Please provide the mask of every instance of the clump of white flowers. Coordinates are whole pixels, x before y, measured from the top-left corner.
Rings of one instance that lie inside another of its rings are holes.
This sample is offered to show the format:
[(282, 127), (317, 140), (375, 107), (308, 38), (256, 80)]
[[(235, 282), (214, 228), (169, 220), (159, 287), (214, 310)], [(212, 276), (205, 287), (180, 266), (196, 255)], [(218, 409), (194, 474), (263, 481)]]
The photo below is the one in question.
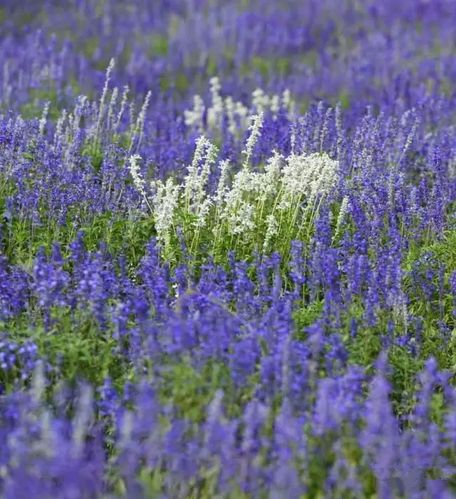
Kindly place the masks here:
[(222, 219), (226, 220), (228, 233), (237, 234), (242, 234), (254, 229), (259, 228), (266, 231), (265, 245), (269, 243), (270, 239), (280, 231), (279, 218), (285, 226), (286, 230), (290, 229), (290, 224), (297, 225), (299, 217), (305, 217), (309, 211), (315, 215), (319, 205), (335, 185), (338, 169), (338, 162), (331, 159), (326, 153), (318, 153), (307, 155), (292, 155), (285, 157), (275, 152), (273, 156), (268, 160), (263, 171), (255, 173), (244, 167), (235, 175), (230, 189), (224, 188), (223, 195), (218, 193), (216, 199), (222, 199), (222, 206), (218, 207), (218, 211)]
[[(222, 97), (221, 92), (221, 84), (218, 77), (212, 77), (209, 83), (210, 87), (211, 103), (207, 108), (201, 96), (195, 95), (193, 99), (193, 108), (184, 111), (185, 124), (199, 133), (203, 133), (206, 130), (212, 135), (220, 134), (225, 116), (228, 124), (228, 131), (234, 136), (239, 137), (248, 129), (251, 115), (259, 115), (270, 112), (275, 119), (282, 108), (285, 110), (288, 116), (293, 116), (295, 111), (295, 105), (289, 90), (285, 90), (281, 95), (276, 94), (272, 95), (266, 94), (262, 89), (258, 88), (252, 92), (251, 103), (246, 105), (239, 101), (235, 101), (232, 96)], [(206, 126), (204, 123), (204, 117), (206, 113)]]
[(259, 113), (271, 111), (274, 117), (279, 113), (282, 106), (289, 114), (293, 114), (294, 110), (294, 103), (291, 98), (291, 94), (289, 90), (285, 90), (281, 95), (276, 94), (272, 95), (267, 95), (262, 89), (258, 88), (252, 92), (252, 104), (255, 111)]
[[(336, 184), (339, 172), (339, 163), (325, 153), (298, 154), (282, 155), (275, 151), (262, 167), (254, 169), (251, 164), (253, 149), (261, 134), (263, 117), (262, 113), (250, 117), (249, 133), (243, 152), (245, 159), (238, 170), (226, 160), (222, 160), (217, 164), (218, 148), (206, 137), (202, 135), (196, 140), (194, 158), (187, 168), (187, 173), (181, 186), (168, 179), (164, 184), (160, 179), (151, 183), (149, 204), (154, 217), (158, 240), (166, 248), (170, 247), (172, 240), (177, 241), (175, 230), (178, 226), (182, 228), (191, 251), (196, 251), (201, 242), (212, 246), (214, 253), (219, 248), (223, 248), (227, 241), (232, 245), (248, 246), (266, 252), (278, 244), (288, 245), (302, 234), (303, 228), (311, 224), (322, 202), (330, 195)], [(146, 186), (139, 169), (139, 156), (130, 157), (130, 170), (136, 190), (146, 197)], [(340, 229), (349, 207), (348, 199), (344, 198), (340, 209), (336, 232)], [(209, 183), (210, 175), (218, 174), (218, 181)], [(218, 88), (214, 84), (214, 94)]]
[(299, 155), (292, 154), (287, 158), (286, 163), (282, 171), (283, 200), (286, 206), (298, 199), (305, 198), (310, 206), (318, 196), (321, 197), (329, 193), (335, 182), (337, 177), (338, 167), (338, 162), (332, 159), (326, 153), (315, 153), (308, 155), (303, 154)]
[(171, 241), (171, 233), (174, 224), (175, 212), (179, 205), (181, 186), (176, 184), (171, 177), (164, 182), (159, 179), (150, 181), (150, 189), (146, 189), (147, 185), (141, 173), (139, 164), (142, 158), (138, 155), (132, 155), (129, 159), (129, 169), (135, 188), (141, 195), (154, 219), (157, 236), (157, 240), (162, 244), (165, 249), (169, 248)]

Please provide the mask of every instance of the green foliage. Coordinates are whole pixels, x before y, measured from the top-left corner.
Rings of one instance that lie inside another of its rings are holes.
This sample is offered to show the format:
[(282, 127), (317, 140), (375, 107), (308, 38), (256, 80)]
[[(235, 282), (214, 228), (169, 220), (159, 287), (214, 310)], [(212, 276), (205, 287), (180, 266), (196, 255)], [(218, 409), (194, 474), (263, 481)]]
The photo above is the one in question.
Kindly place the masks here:
[(156, 34), (151, 36), (149, 55), (151, 57), (159, 56), (162, 57), (167, 56), (169, 48), (168, 45), (168, 37), (163, 35)]
[[(70, 384), (82, 379), (90, 381), (97, 386), (103, 383), (104, 379), (109, 376), (117, 385), (122, 386), (132, 375), (131, 366), (125, 364), (122, 356), (113, 354), (117, 342), (113, 339), (110, 331), (102, 331), (89, 312), (85, 317), (80, 314), (76, 317), (70, 310), (55, 307), (51, 314), (53, 326), (49, 329), (45, 329), (42, 317), (34, 317), (35, 324), (31, 325), (28, 316), (23, 315), (8, 325), (7, 331), (10, 339), (20, 344), (30, 339), (38, 346), (38, 356), (48, 362), (54, 368), (48, 377), (56, 383), (64, 380)], [(6, 372), (1, 371), (0, 376), (0, 382), (4, 382), (6, 387), (13, 387), (19, 378), (20, 371)], [(0, 334), (7, 326), (0, 324)]]
[(54, 242), (60, 242), (65, 256), (68, 254), (69, 245), (75, 238), (78, 231), (82, 231), (84, 235), (84, 242), (88, 251), (96, 251), (101, 243), (106, 244), (108, 251), (113, 255), (125, 255), (130, 266), (137, 266), (145, 251), (145, 247), (147, 243), (155, 233), (153, 221), (151, 218), (126, 218), (118, 214), (107, 212), (90, 216), (82, 213), (75, 209), (69, 212), (66, 224), (61, 224), (48, 220), (39, 225), (35, 225), (30, 222), (15, 218), (9, 223), (3, 224), (4, 236), (4, 253), (12, 264), (19, 264), (29, 268), (38, 251), (42, 246), (49, 255)]
[(178, 92), (183, 93), (187, 90), (190, 84), (186, 75), (182, 72), (172, 73), (174, 74), (168, 73), (164, 74), (160, 79), (160, 88), (162, 92), (166, 92), (170, 90), (170, 89), (174, 89)]
[(252, 70), (257, 71), (265, 78), (273, 74), (279, 74), (285, 76), (291, 72), (292, 63), (289, 57), (281, 57), (267, 58), (259, 56), (254, 56), (249, 62), (244, 64), (241, 69), (241, 73), (247, 76), (247, 75), (251, 74)]
[(324, 302), (321, 300), (313, 302), (307, 306), (297, 309), (294, 313), (293, 317), (295, 322), (296, 334), (297, 338), (304, 338), (306, 335), (304, 331), (309, 326), (313, 324), (318, 319), (321, 314), (323, 310)]
[(225, 388), (227, 392), (232, 391), (229, 372), (226, 366), (221, 363), (210, 361), (200, 370), (192, 366), (189, 359), (184, 358), (180, 362), (163, 366), (163, 385), (161, 391), (161, 396), (164, 403), (172, 402), (182, 416), (194, 422), (200, 422), (204, 420), (208, 404), (213, 400), (216, 390)]
[(85, 144), (85, 146), (82, 151), (82, 155), (90, 158), (90, 161), (95, 171), (99, 172), (101, 168), (104, 157), (104, 154), (101, 145), (96, 139)]

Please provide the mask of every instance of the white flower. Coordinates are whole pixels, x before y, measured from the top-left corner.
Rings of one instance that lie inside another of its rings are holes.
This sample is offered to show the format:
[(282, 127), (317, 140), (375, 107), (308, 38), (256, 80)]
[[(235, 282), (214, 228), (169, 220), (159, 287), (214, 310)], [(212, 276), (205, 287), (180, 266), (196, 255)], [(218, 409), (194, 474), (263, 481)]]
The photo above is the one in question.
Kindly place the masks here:
[(50, 103), (51, 102), (47, 101), (44, 106), (43, 110), (42, 115), (39, 121), (39, 134), (43, 136), (44, 132), (47, 120), (48, 113), (49, 111)]
[(203, 99), (198, 95), (193, 96), (193, 110), (185, 110), (184, 113), (185, 124), (190, 127), (196, 127), (201, 133), (203, 130), (203, 118), (205, 110)]
[(67, 119), (67, 110), (63, 109), (57, 121), (57, 123), (55, 129), (54, 138), (54, 142), (56, 145), (64, 141), (64, 129), (65, 123)]
[(210, 211), (211, 206), (213, 205), (213, 200), (209, 197), (207, 197), (203, 202), (199, 204), (196, 215), (197, 215), (197, 220), (196, 218), (195, 226), (198, 228), (202, 228), (205, 226), (207, 217)]
[(325, 153), (314, 153), (309, 155), (290, 155), (287, 159), (287, 163), (282, 172), (283, 175), (281, 180), (286, 194), (293, 198), (306, 197), (310, 202), (318, 195), (324, 196), (328, 194), (335, 182), (339, 165), (338, 161), (332, 159)]
[[(207, 139), (203, 135), (196, 140), (196, 146), (193, 160), (187, 169), (187, 175), (184, 182), (184, 193), (186, 208), (196, 211), (199, 204), (203, 202), (206, 195), (205, 189), (209, 177), (211, 165), (215, 162), (217, 154), (217, 148)], [(202, 166), (199, 164), (204, 160)]]
[(280, 109), (280, 98), (278, 95), (274, 95), (270, 100), (270, 108), (273, 115), (277, 115)]
[(141, 142), (144, 131), (144, 127), (146, 115), (152, 93), (148, 91), (141, 109), (135, 124), (133, 135), (130, 144), (130, 149), (134, 143), (136, 138), (139, 137), (136, 145), (137, 148)]
[(237, 130), (237, 126), (235, 117), (236, 111), (235, 105), (233, 100), (232, 97), (227, 97), (225, 100), (225, 106), (228, 122), (228, 128), (229, 132), (233, 135), (236, 135)]
[(129, 157), (129, 170), (133, 180), (134, 186), (143, 197), (146, 197), (145, 188), (145, 182), (141, 174), (139, 164), (141, 160), (141, 156), (136, 154)]
[(250, 162), (254, 147), (258, 139), (261, 135), (261, 131), (263, 124), (263, 113), (261, 113), (251, 117), (251, 124), (249, 128), (250, 134), (247, 140), (245, 148), (242, 153), (246, 155), (245, 156), (244, 167), (247, 168)]
[(212, 100), (212, 104), (208, 111), (207, 115), (207, 119), (209, 127), (216, 128), (221, 128), (222, 121), (223, 117), (223, 100), (220, 95), (220, 91), (221, 87), (218, 77), (214, 77), (210, 79), (210, 89)]
[(217, 189), (215, 197), (215, 202), (217, 206), (221, 206), (229, 189), (227, 185), (228, 176), (228, 172), (230, 165), (229, 160), (224, 160), (219, 163), (220, 172), (220, 176), (218, 182)]
[(240, 102), (236, 102), (235, 106), (235, 110), (236, 114), (238, 117), (240, 122), (241, 130), (243, 131), (248, 128), (249, 120), (248, 122), (249, 111), (247, 107), (245, 106)]
[(171, 178), (169, 178), (164, 185), (160, 179), (152, 183), (151, 187), (155, 189), (155, 194), (152, 199), (155, 222), (155, 226), (157, 233), (157, 238), (166, 248), (169, 244), (170, 240), (170, 232), (174, 222), (174, 215), (179, 203), (179, 198), (180, 186), (175, 184)]
[(100, 100), (98, 111), (98, 118), (96, 130), (97, 130), (97, 139), (100, 130), (101, 124), (104, 115), (107, 93), (108, 93), (109, 85), (111, 79), (111, 75), (115, 65), (114, 59), (111, 59), (106, 72), (105, 81), (102, 93)]
[[(246, 106), (242, 102), (234, 100), (232, 96), (227, 96), (224, 100), (220, 94), (221, 86), (220, 81), (218, 77), (212, 77), (209, 82), (211, 98), (211, 103), (207, 110), (207, 130), (213, 134), (220, 134), (222, 130), (224, 116), (226, 116), (228, 123), (228, 129), (229, 133), (235, 136), (240, 136), (247, 130), (250, 124), (249, 116), (269, 112), (276, 118), (282, 106), (291, 114), (294, 112), (294, 104), (289, 90), (285, 90), (281, 95), (268, 95), (259, 87), (252, 92), (251, 103)], [(184, 111), (184, 120), (186, 125), (195, 129), (202, 133), (204, 129), (203, 118), (206, 107), (202, 99), (199, 95), (195, 95), (193, 99), (193, 108)]]
[(279, 188), (279, 181), (281, 173), (281, 165), (284, 159), (277, 151), (274, 151), (272, 157), (268, 159), (265, 167), (265, 171), (262, 175), (260, 188), (260, 192), (259, 201), (265, 202), (267, 198), (276, 195)]
[(348, 196), (344, 196), (343, 200), (342, 200), (336, 224), (336, 226), (334, 238), (337, 237), (340, 232), (342, 225), (350, 207), (349, 202)]
[(254, 217), (254, 207), (250, 203), (243, 201), (238, 205), (235, 210), (229, 211), (226, 213), (229, 226), (229, 232), (234, 235), (237, 235), (245, 233), (255, 228)]
[(110, 101), (108, 109), (107, 124), (108, 127), (110, 127), (112, 123), (113, 119), (114, 108), (115, 108), (117, 102), (119, 91), (118, 87), (115, 87), (113, 90)]
[(258, 114), (265, 112), (269, 107), (270, 105), (270, 101), (269, 97), (265, 94), (263, 90), (259, 88), (258, 88), (253, 91), (252, 96), (252, 103), (255, 110)]
[(128, 102), (128, 99), (129, 87), (124, 85), (121, 101), (120, 109), (117, 116), (116, 121), (114, 125), (114, 130), (116, 130), (117, 131), (120, 125), (122, 118), (124, 112)]
[(282, 94), (282, 103), (284, 107), (284, 108), (288, 110), (289, 114), (293, 114), (294, 112), (295, 103), (292, 99), (290, 90), (286, 89), (285, 89)]
[(267, 251), (269, 245), (273, 237), (278, 234), (279, 229), (279, 225), (274, 215), (272, 214), (271, 214), (266, 217), (267, 228), (263, 246), (263, 251)]

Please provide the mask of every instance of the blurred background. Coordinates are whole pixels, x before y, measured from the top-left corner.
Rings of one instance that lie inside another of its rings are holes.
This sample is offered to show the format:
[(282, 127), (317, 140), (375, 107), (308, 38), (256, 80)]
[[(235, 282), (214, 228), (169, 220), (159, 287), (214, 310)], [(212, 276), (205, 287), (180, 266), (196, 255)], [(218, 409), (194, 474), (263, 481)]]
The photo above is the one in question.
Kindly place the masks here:
[(106, 68), (111, 58), (115, 58), (114, 85), (121, 86), (127, 84), (139, 100), (149, 89), (153, 94), (152, 103), (158, 99), (171, 99), (177, 108), (187, 105), (192, 95), (208, 93), (208, 79), (215, 74), (221, 78), (223, 93), (245, 100), (256, 87), (277, 92), (287, 88), (298, 98), (304, 111), (313, 100), (323, 100), (357, 112), (375, 102), (375, 107), (396, 112), (422, 104), (428, 98), (441, 98), (454, 102), (456, 71), (456, 2), (452, 0), (366, 0), (284, 0), (272, 2), (268, 0), (130, 0), (125, 2), (116, 0), (39, 1), (21, 3), (14, 0), (2, 0), (0, 10), (0, 106), (3, 111), (11, 109), (20, 110), (25, 117), (39, 115), (44, 101), (51, 101), (51, 115), (58, 108), (68, 106), (78, 94), (97, 95), (102, 89)]

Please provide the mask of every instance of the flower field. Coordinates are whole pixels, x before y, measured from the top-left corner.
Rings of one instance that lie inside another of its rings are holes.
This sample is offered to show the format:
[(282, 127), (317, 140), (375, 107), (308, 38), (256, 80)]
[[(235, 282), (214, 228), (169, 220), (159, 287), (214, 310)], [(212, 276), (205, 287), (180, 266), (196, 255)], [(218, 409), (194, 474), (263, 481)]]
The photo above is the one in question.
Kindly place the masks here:
[(456, 0), (93, 0), (21, 2), (0, 1), (0, 498), (26, 498), (297, 498), (456, 498)]

